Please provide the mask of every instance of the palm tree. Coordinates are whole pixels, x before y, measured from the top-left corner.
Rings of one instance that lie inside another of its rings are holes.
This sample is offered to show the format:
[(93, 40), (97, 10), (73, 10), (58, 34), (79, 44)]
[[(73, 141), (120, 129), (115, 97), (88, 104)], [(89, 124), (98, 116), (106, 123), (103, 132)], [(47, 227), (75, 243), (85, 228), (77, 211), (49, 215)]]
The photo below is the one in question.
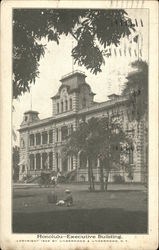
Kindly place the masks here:
[(129, 104), (129, 118), (132, 120), (140, 121), (143, 117), (145, 115), (147, 115), (148, 101), (148, 64), (144, 61), (136, 61), (132, 63), (132, 67), (136, 70), (128, 74), (127, 78), (127, 82), (125, 87), (123, 91), (123, 95), (128, 95), (129, 99), (128, 106)]

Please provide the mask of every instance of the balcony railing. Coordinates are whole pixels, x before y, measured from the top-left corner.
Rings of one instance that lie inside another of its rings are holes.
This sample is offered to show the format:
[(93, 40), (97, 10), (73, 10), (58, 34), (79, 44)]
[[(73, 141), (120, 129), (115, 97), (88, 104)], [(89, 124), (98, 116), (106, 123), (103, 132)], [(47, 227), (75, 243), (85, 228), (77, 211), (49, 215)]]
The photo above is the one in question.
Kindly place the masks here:
[(77, 73), (84, 75), (85, 75), (85, 72), (78, 70), (74, 70), (76, 71), (72, 71), (71, 73), (66, 74), (61, 77), (61, 81), (62, 80), (68, 77)]

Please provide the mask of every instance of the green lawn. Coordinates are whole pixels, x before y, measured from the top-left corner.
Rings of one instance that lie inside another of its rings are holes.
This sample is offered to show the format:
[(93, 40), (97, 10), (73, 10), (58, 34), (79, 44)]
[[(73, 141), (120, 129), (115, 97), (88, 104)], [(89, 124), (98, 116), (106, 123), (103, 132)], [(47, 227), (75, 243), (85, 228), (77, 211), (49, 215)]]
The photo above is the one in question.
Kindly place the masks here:
[(47, 197), (53, 188), (43, 188), (26, 186), (15, 188), (13, 190), (13, 232), (20, 233), (147, 233), (147, 209), (146, 194), (142, 191), (114, 190), (106, 192), (107, 193), (97, 191), (93, 193), (88, 191), (88, 187), (85, 185), (73, 185), (60, 185), (55, 189), (59, 199), (64, 198), (64, 191), (67, 187), (72, 190), (74, 201), (74, 205), (71, 207), (58, 207), (54, 204), (48, 204)]

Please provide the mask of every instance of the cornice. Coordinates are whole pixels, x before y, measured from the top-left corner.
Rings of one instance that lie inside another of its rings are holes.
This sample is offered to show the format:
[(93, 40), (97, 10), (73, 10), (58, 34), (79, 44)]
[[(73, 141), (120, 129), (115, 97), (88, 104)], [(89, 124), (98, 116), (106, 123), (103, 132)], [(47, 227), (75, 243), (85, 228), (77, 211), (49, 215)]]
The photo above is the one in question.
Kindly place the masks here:
[(95, 104), (91, 106), (80, 110), (76, 112), (72, 111), (70, 113), (68, 112), (62, 113), (57, 115), (53, 117), (51, 117), (37, 121), (38, 122), (31, 123), (17, 130), (20, 132), (27, 130), (28, 130), (42, 126), (47, 125), (58, 122), (67, 120), (74, 117), (78, 117), (78, 118), (83, 115), (100, 112), (100, 111), (109, 109), (114, 106), (115, 107), (124, 103), (128, 101), (128, 98), (124, 96), (123, 96), (121, 97), (120, 97), (116, 100), (111, 100), (104, 102)]

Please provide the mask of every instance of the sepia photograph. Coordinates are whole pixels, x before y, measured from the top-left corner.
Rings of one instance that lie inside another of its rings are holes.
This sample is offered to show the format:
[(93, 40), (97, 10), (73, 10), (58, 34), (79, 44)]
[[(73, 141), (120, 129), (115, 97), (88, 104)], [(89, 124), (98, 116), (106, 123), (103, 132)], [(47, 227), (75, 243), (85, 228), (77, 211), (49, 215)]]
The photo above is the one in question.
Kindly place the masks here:
[(148, 206), (149, 198), (148, 193), (149, 185), (148, 181), (149, 169), (148, 159), (149, 149), (149, 128), (148, 124), (149, 96), (148, 88), (149, 56), (149, 10), (142, 8), (91, 9), (85, 8), (13, 8), (12, 13), (12, 74), (13, 78), (12, 99), (12, 233), (31, 233), (102, 234), (119, 234), (148, 234)]

